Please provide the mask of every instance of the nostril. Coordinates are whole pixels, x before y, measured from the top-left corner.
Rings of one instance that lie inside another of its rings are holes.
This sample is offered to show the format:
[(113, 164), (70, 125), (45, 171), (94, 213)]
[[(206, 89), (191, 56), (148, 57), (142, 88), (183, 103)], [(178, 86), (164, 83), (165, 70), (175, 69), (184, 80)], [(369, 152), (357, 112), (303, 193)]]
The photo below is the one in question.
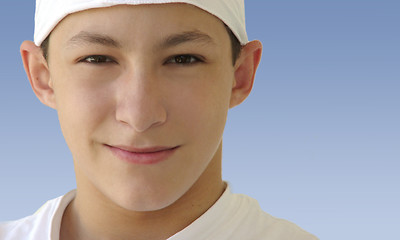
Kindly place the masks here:
[(165, 107), (161, 104), (154, 102), (150, 105), (149, 103), (136, 105), (127, 103), (119, 105), (116, 110), (115, 117), (117, 121), (123, 124), (128, 126), (133, 129), (137, 132), (144, 132), (150, 129), (164, 124), (167, 120), (168, 115)]

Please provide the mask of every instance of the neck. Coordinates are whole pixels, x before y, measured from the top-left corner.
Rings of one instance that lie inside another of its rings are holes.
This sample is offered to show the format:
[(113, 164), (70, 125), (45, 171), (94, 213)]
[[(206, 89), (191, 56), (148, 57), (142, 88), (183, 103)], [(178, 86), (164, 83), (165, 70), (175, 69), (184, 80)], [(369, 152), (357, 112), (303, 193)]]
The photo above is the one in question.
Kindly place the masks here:
[(168, 207), (156, 211), (140, 212), (130, 211), (117, 206), (98, 191), (94, 191), (95, 194), (80, 194), (78, 185), (78, 191), (76, 197), (66, 209), (62, 220), (60, 236), (60, 240), (81, 240), (102, 239), (106, 240), (111, 239), (143, 239), (147, 240), (158, 239), (166, 239), (188, 226), (205, 212), (216, 202), (223, 192), (225, 187), (221, 177), (221, 156), (222, 149), (220, 147), (208, 166), (201, 176), (191, 188), (179, 199)]

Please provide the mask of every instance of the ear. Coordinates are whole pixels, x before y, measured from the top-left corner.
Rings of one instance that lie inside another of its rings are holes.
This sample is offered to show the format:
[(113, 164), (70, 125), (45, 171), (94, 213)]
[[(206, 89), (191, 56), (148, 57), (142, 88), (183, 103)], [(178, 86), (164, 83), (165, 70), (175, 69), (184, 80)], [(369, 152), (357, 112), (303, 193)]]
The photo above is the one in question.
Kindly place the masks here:
[(251, 41), (245, 45), (242, 49), (241, 53), (235, 65), (234, 81), (232, 91), (230, 102), (230, 108), (233, 108), (241, 103), (247, 98), (251, 91), (254, 81), (256, 70), (260, 62), (262, 53), (262, 45), (260, 41)]
[(25, 41), (21, 44), (20, 51), (24, 67), (32, 88), (35, 94), (40, 101), (44, 104), (54, 109), (56, 106), (53, 88), (53, 84), (51, 80), (49, 71), (48, 64), (42, 53), (41, 47), (36, 46), (32, 41)]

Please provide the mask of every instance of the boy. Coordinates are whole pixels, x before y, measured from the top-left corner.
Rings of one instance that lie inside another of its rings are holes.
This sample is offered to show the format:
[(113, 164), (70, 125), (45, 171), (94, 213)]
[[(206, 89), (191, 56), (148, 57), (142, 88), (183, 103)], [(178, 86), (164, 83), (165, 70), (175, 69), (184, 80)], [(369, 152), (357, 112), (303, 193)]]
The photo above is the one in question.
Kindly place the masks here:
[(21, 46), (21, 54), (32, 89), (42, 103), (57, 110), (62, 131), (72, 154), (76, 173), (77, 189), (47, 203), (33, 216), (0, 225), (0, 239), (59, 239), (63, 240), (90, 239), (168, 239), (172, 240), (189, 239), (266, 239), (270, 240), (285, 239), (317, 239), (292, 223), (272, 217), (260, 209), (256, 201), (246, 196), (233, 194), (221, 177), (222, 136), (228, 110), (239, 104), (249, 95), (263, 47), (259, 41), (248, 42), (244, 22), (244, 2), (239, 0), (191, 0), (183, 1), (143, 0), (106, 0), (102, 1), (84, 0), (36, 0), (35, 42), (26, 41)]

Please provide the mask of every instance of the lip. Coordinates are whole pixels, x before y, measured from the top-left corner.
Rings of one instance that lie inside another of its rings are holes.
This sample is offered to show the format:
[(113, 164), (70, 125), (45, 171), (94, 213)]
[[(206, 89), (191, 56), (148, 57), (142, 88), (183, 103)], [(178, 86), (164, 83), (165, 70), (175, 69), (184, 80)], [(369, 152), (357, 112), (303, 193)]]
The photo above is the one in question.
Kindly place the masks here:
[(126, 146), (119, 146), (105, 145), (112, 153), (115, 156), (123, 161), (133, 164), (145, 165), (149, 165), (156, 164), (162, 162), (166, 160), (177, 150), (179, 146), (171, 147), (158, 146), (154, 147), (144, 148), (137, 148)]

